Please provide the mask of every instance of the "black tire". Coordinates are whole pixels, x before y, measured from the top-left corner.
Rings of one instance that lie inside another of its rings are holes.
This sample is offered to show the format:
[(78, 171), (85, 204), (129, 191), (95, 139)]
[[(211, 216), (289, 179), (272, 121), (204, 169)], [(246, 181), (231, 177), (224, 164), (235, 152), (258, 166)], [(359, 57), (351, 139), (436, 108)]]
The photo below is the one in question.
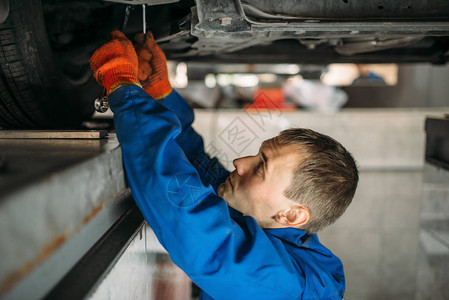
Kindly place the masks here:
[(70, 127), (78, 125), (93, 114), (93, 101), (101, 92), (100, 86), (96, 83), (88, 66), (88, 58), (81, 62), (85, 65), (77, 71), (77, 74), (69, 76), (60, 68), (61, 62), (56, 60), (47, 34), (41, 0), (12, 0), (8, 18), (0, 26), (0, 127), (7, 128), (41, 128)]

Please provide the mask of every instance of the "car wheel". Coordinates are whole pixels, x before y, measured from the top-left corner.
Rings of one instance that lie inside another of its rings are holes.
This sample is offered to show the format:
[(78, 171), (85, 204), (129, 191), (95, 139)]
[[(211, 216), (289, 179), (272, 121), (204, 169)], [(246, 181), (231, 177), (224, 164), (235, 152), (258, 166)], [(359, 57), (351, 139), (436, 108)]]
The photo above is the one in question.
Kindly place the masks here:
[[(79, 21), (75, 26), (69, 16), (63, 13), (69, 13), (75, 18), (84, 20), (91, 19), (91, 15), (84, 15), (67, 6), (61, 11), (61, 6), (49, 5), (44, 19), (44, 9), (40, 0), (11, 0), (9, 14), (6, 20), (0, 24), (0, 127), (7, 128), (56, 128), (76, 126), (83, 120), (90, 117), (94, 111), (93, 100), (101, 94), (101, 89), (92, 76), (88, 63), (89, 57), (97, 47), (106, 41), (108, 32), (114, 25), (106, 26), (108, 19), (100, 19), (95, 22), (101, 22), (104, 26), (97, 32), (96, 28), (88, 28), (93, 24), (84, 21), (84, 33), (74, 32), (74, 30), (80, 31)], [(104, 4), (97, 4), (96, 12), (103, 8)], [(89, 6), (89, 14), (93, 11)], [(82, 35), (91, 34), (88, 37)], [(57, 38), (55, 43), (55, 34)]]

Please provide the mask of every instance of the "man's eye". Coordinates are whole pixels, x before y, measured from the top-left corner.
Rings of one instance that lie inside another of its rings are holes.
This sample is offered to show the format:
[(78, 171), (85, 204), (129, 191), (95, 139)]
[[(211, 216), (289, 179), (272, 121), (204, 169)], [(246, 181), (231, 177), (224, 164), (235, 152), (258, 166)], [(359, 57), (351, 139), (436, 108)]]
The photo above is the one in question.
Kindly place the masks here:
[(258, 171), (261, 175), (262, 173), (262, 163), (259, 163), (258, 167), (257, 168), (257, 173)]

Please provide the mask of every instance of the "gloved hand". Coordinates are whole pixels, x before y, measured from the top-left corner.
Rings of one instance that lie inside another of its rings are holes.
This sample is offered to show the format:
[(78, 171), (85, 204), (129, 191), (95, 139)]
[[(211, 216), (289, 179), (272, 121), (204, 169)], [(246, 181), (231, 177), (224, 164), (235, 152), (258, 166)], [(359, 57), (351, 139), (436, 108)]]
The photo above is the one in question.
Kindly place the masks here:
[(111, 40), (96, 51), (92, 56), (89, 61), (92, 70), (93, 70), (95, 79), (99, 82), (100, 85), (104, 86), (109, 94), (116, 90), (118, 87), (126, 85), (137, 85), (141, 86), (137, 75), (138, 67), (137, 55), (131, 42), (122, 32), (115, 30), (110, 35)]
[(147, 32), (146, 37), (143, 33), (137, 34), (134, 38), (136, 42), (134, 46), (138, 57), (138, 63), (139, 67), (138, 76), (144, 90), (155, 99), (159, 100), (169, 95), (172, 90), (168, 77), (167, 64), (165, 55), (156, 42), (151, 32)]

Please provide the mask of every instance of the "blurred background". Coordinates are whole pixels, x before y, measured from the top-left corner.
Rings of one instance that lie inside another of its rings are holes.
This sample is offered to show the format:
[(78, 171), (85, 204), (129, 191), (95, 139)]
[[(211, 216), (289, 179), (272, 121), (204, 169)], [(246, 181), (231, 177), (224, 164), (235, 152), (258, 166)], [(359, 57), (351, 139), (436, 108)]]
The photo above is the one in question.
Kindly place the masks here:
[[(426, 134), (425, 125), (426, 117), (443, 117), (449, 113), (449, 68), (422, 64), (411, 65), (379, 64), (373, 65), (339, 64), (325, 66), (284, 64), (267, 65), (220, 65), (189, 63), (170, 63), (171, 82), (195, 109), (196, 118), (193, 126), (203, 136), (206, 150), (212, 156), (216, 156), (228, 170), (233, 170), (232, 159), (257, 153), (261, 142), (276, 135), (282, 130), (292, 127), (306, 127), (331, 136), (341, 142), (354, 156), (360, 168), (360, 182), (355, 198), (344, 215), (333, 225), (318, 234), (321, 241), (343, 261), (347, 283), (345, 299), (366, 300), (389, 299), (394, 300), (449, 299), (449, 171), (425, 161)], [(162, 296), (152, 299), (187, 299), (173, 292), (183, 293), (189, 280), (176, 266), (172, 265), (175, 275), (164, 283), (176, 285), (177, 289), (158, 286)], [(157, 240), (147, 227), (147, 247), (158, 253)], [(93, 298), (100, 299), (116, 285), (104, 283), (104, 290)], [(166, 269), (159, 270), (159, 274), (165, 274)], [(193, 294), (198, 291), (193, 284)]]
[[(447, 118), (449, 111), (449, 67), (424, 64), (403, 65), (389, 64), (338, 64), (324, 65), (270, 64), (206, 64), (187, 62), (169, 62), (170, 78), (174, 87), (195, 109), (194, 128), (203, 136), (206, 150), (212, 156), (216, 156), (229, 171), (234, 169), (232, 162), (237, 157), (255, 154), (263, 141), (290, 127), (306, 127), (331, 136), (342, 143), (354, 156), (360, 168), (360, 182), (355, 198), (345, 214), (333, 225), (318, 234), (321, 242), (342, 259), (346, 276), (346, 299), (365, 300), (390, 299), (394, 300), (449, 299), (449, 171), (426, 160), (426, 117)], [(2, 196), (0, 213), (1, 255), (9, 259), (2, 261), (0, 295), (6, 299), (132, 299), (179, 300), (198, 299), (199, 289), (171, 260), (136, 210), (124, 180), (120, 149), (112, 127), (112, 113), (97, 114), (89, 121), (84, 123), (84, 129), (109, 129), (109, 140), (0, 140), (0, 151), (9, 157), (0, 157), (0, 185)]]
[(195, 104), (208, 109), (196, 109), (195, 128), (204, 136), (206, 148), (220, 160), (229, 170), (233, 170), (232, 160), (237, 157), (256, 154), (262, 141), (278, 134), (281, 130), (291, 127), (306, 127), (331, 136), (339, 141), (355, 156), (361, 172), (359, 187), (353, 202), (341, 219), (318, 235), (323, 244), (329, 247), (343, 261), (347, 282), (346, 299), (449, 299), (449, 172), (425, 162), (425, 119), (429, 116), (442, 116), (449, 112), (449, 68), (426, 65), (366, 65), (340, 64), (325, 66), (274, 65), (270, 66), (248, 65), (247, 69), (261, 74), (251, 75), (238, 68), (232, 73), (223, 74), (224, 67), (216, 66), (210, 67), (222, 72), (208, 73), (204, 80), (189, 79), (189, 66), (177, 64), (174, 80), (189, 80), (189, 88), (179, 88), (180, 93)]

